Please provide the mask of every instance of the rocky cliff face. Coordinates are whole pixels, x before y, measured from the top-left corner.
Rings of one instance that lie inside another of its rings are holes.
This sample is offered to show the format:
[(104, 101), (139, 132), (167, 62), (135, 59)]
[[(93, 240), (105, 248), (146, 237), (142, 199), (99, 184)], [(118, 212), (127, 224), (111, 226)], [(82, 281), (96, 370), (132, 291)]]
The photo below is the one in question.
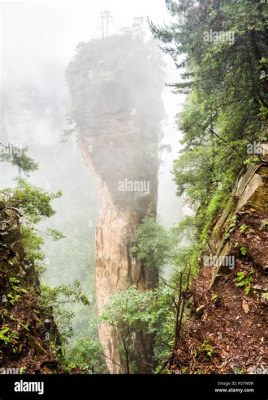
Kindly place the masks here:
[[(136, 286), (141, 290), (155, 286), (158, 279), (157, 275), (145, 271), (139, 263), (129, 257), (129, 241), (144, 216), (151, 213), (156, 214), (158, 159), (158, 145), (161, 135), (161, 121), (164, 117), (163, 105), (161, 96), (164, 85), (164, 77), (162, 56), (154, 41), (145, 41), (142, 32), (135, 32), (130, 29), (123, 34), (79, 44), (75, 56), (67, 68), (67, 76), (72, 102), (70, 117), (71, 121), (79, 135), (79, 139), (84, 158), (95, 172), (100, 200), (100, 212), (96, 229), (96, 284), (97, 306), (99, 313), (113, 294), (132, 285)], [(107, 363), (111, 373), (126, 373), (126, 367), (119, 354), (118, 345), (120, 338), (115, 330), (106, 326), (99, 326), (100, 338), (107, 356)], [(150, 372), (152, 338), (144, 337), (141, 332), (135, 339), (138, 372)]]
[[(185, 332), (185, 338), (181, 339), (176, 351), (174, 365), (171, 369), (193, 373), (207, 373), (267, 373), (268, 359), (268, 270), (268, 166), (265, 162), (260, 165), (249, 167), (246, 172), (241, 174), (235, 187), (229, 202), (215, 222), (203, 261), (203, 266), (198, 277), (194, 282), (192, 288), (193, 301), (191, 318)], [(211, 263), (204, 262), (211, 259)]]
[(15, 209), (7, 206), (1, 202), (0, 205), (0, 373), (49, 373), (61, 371), (55, 350), (53, 350), (52, 344), (60, 344), (59, 335), (52, 316), (51, 310), (46, 310), (42, 308), (39, 301), (40, 287), (38, 276), (33, 266), (26, 258), (22, 239), (20, 223), (20, 213)]
[[(84, 157), (95, 172), (100, 202), (100, 210), (96, 228), (96, 295), (97, 307), (99, 314), (112, 295), (133, 285), (142, 290), (155, 287), (158, 282), (158, 273), (143, 268), (141, 263), (131, 258), (129, 252), (129, 241), (144, 216), (151, 213), (156, 214), (158, 164), (157, 153), (149, 171), (141, 162), (137, 164), (138, 158), (143, 150), (143, 143), (141, 133), (136, 130), (131, 114), (119, 119), (109, 119), (102, 129), (96, 129), (96, 134), (90, 137), (85, 136), (81, 144)], [(103, 323), (99, 328), (99, 335), (107, 356), (107, 365), (111, 373), (126, 373), (126, 367), (118, 349), (122, 342), (118, 334), (117, 330)], [(136, 361), (139, 373), (151, 373), (152, 343), (152, 337), (141, 332), (135, 337), (135, 344), (137, 356)], [(136, 175), (136, 182), (145, 182), (149, 184), (146, 191), (128, 191), (132, 186), (127, 187), (126, 179), (129, 183), (135, 182)], [(123, 191), (119, 186), (126, 183)]]

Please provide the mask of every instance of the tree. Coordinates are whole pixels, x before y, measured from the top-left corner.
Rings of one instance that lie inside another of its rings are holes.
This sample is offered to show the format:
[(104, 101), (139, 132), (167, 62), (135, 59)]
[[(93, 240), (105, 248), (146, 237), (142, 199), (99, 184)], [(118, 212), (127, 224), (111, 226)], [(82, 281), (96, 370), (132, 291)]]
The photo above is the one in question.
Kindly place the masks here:
[(66, 355), (66, 359), (67, 367), (70, 371), (70, 372), (74, 372), (78, 368), (79, 371), (83, 371), (86, 373), (96, 374), (107, 373), (107, 368), (105, 362), (105, 356), (101, 345), (99, 340), (90, 337), (80, 339), (71, 349), (67, 351)]
[(135, 350), (135, 343), (140, 333), (147, 334), (152, 334), (154, 337), (154, 363), (151, 367), (156, 367), (162, 363), (170, 354), (174, 330), (175, 317), (172, 296), (172, 292), (164, 285), (154, 290), (139, 291), (135, 287), (131, 287), (112, 296), (108, 304), (106, 305), (100, 318), (100, 322), (116, 327), (119, 334), (120, 350), (124, 364), (125, 373), (135, 373), (137, 369), (136, 363), (137, 357)]
[(205, 2), (198, 0), (166, 0), (167, 7), (174, 21), (164, 28), (158, 27), (151, 23), (151, 31), (162, 43), (163, 50), (172, 56), (176, 65), (181, 71), (180, 82), (171, 85), (175, 92), (188, 94), (186, 106), (178, 121), (184, 136), (182, 141), (184, 148), (180, 157), (174, 164), (174, 176), (180, 196), (184, 194), (196, 213), (193, 228), (193, 232), (201, 250), (207, 242), (207, 233), (220, 209), (224, 207), (229, 197), (238, 174), (248, 163), (260, 162), (260, 157), (247, 155), (247, 144), (254, 141), (261, 142), (267, 140), (268, 104), (268, 6), (266, 2), (237, 0), (209, 0)]
[(171, 246), (171, 242), (169, 236), (164, 227), (156, 223), (155, 218), (151, 216), (146, 216), (142, 221), (130, 242), (130, 255), (140, 261), (147, 268), (153, 268), (158, 269), (163, 266), (168, 257)]
[(28, 148), (19, 149), (11, 144), (5, 145), (1, 143), (0, 144), (1, 151), (0, 154), (0, 161), (5, 162), (9, 162), (19, 168), (19, 172), (23, 171), (26, 175), (38, 169), (38, 164), (31, 158), (27, 155)]
[(79, 281), (75, 281), (69, 285), (61, 285), (52, 288), (47, 285), (41, 285), (41, 296), (40, 298), (42, 306), (46, 309), (52, 309), (55, 317), (56, 325), (59, 330), (61, 337), (62, 342), (67, 341), (72, 335), (72, 319), (74, 316), (73, 308), (75, 304), (80, 303), (86, 305), (90, 305), (85, 295), (84, 296), (81, 289), (81, 285)]

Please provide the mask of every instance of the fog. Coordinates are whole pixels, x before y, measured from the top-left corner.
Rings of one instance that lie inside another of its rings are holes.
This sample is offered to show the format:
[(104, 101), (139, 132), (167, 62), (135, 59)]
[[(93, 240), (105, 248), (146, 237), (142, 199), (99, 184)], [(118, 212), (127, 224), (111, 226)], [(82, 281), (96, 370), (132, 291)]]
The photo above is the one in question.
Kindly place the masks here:
[[(126, 27), (131, 27), (135, 17), (142, 17), (146, 40), (152, 38), (148, 28), (147, 17), (155, 23), (160, 24), (169, 20), (164, 0), (117, 0), (101, 1), (90, 0), (73, 2), (57, 1), (1, 1), (0, 6), (0, 36), (1, 100), (0, 143), (12, 143), (20, 147), (28, 146), (29, 155), (40, 165), (38, 171), (32, 173), (28, 180), (48, 191), (62, 190), (63, 196), (53, 203), (57, 214), (43, 224), (62, 231), (66, 237), (59, 242), (55, 243), (48, 239), (45, 246), (47, 270), (42, 276), (42, 281), (53, 285), (69, 283), (76, 279), (82, 282), (83, 289), (90, 299), (94, 297), (94, 230), (99, 207), (99, 203), (93, 171), (87, 166), (82, 156), (79, 143), (74, 135), (68, 137), (64, 136), (64, 130), (69, 128), (66, 118), (70, 111), (71, 101), (65, 77), (65, 69), (74, 56), (78, 43), (102, 38), (101, 12), (108, 9), (113, 17), (109, 20), (108, 35), (118, 34)], [(175, 116), (180, 110), (184, 100), (183, 96), (174, 95), (169, 87), (165, 87), (162, 97), (166, 115), (161, 123), (163, 134), (161, 144), (170, 146), (170, 151), (164, 150), (161, 155), (161, 162), (159, 172), (158, 204), (157, 217), (159, 223), (169, 227), (181, 220), (184, 210), (181, 200), (176, 195), (176, 190), (171, 171), (173, 160), (178, 156), (180, 135), (175, 124)], [(16, 168), (1, 162), (0, 188), (14, 185), (13, 177), (17, 175)], [(177, 80), (178, 74), (173, 65), (172, 60), (164, 55), (165, 69), (165, 83), (171, 83)], [(74, 322), (75, 335), (80, 335), (86, 325), (88, 317), (79, 315)]]

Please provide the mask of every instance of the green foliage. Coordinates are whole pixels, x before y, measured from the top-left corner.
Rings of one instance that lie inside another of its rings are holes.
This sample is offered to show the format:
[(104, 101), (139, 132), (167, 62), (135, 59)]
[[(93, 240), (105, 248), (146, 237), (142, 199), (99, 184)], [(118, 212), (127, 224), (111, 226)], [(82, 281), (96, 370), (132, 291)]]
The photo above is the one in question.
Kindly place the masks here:
[(264, 303), (268, 303), (268, 292), (264, 292), (266, 293), (262, 293), (261, 298)]
[(16, 331), (14, 331), (7, 326), (5, 325), (4, 324), (0, 331), (0, 343), (2, 342), (7, 346), (11, 346), (11, 347), (14, 353), (16, 350), (13, 346), (18, 338)]
[(137, 336), (147, 334), (152, 336), (154, 342), (153, 359), (153, 366), (156, 372), (166, 373), (162, 366), (170, 356), (174, 342), (174, 330), (176, 318), (176, 303), (180, 297), (179, 292), (178, 281), (181, 277), (181, 291), (187, 287), (187, 278), (189, 271), (189, 266), (194, 250), (192, 246), (178, 247), (181, 235), (184, 229), (188, 229), (191, 236), (192, 222), (190, 217), (180, 226), (176, 226), (169, 232), (155, 222), (154, 218), (150, 216), (143, 219), (130, 243), (130, 255), (135, 257), (147, 267), (158, 268), (168, 263), (176, 267), (176, 272), (168, 282), (163, 279), (164, 283), (154, 290), (139, 291), (135, 287), (131, 287), (112, 296), (104, 309), (99, 321), (117, 328), (121, 344), (119, 348), (121, 356), (128, 365), (131, 373), (135, 373), (137, 357), (134, 344)]
[[(37, 226), (44, 218), (53, 216), (55, 212), (51, 204), (51, 202), (61, 196), (61, 192), (53, 193), (48, 193), (42, 189), (32, 185), (24, 179), (17, 178), (17, 186), (13, 189), (4, 189), (0, 191), (0, 199), (4, 202), (7, 207), (11, 207), (16, 211), (20, 217), (20, 225), (22, 237), (22, 243), (26, 257), (27, 267), (34, 269), (39, 272), (44, 272), (44, 261), (45, 255), (43, 251), (44, 239), (43, 235), (47, 235), (54, 240), (59, 240), (65, 237), (62, 233), (55, 229), (49, 228), (42, 232)], [(51, 288), (45, 285), (42, 289), (40, 299), (43, 309), (47, 311), (48, 315), (53, 313), (61, 335), (61, 343), (65, 342), (72, 336), (72, 319), (75, 315), (77, 303), (88, 307), (88, 300), (83, 294), (79, 282), (76, 281), (69, 285), (63, 285)], [(7, 304), (13, 306), (20, 301), (21, 295), (29, 292), (22, 287), (20, 280), (13, 276), (9, 278), (9, 291), (6, 296)], [(12, 344), (12, 340), (16, 340), (15, 332), (12, 333), (9, 328), (1, 331), (2, 335), (0, 339), (7, 344), (11, 344), (11, 351), (16, 353), (16, 349)], [(30, 159), (22, 158), (21, 162), (28, 173), (35, 164), (31, 164)], [(97, 355), (98, 343), (97, 339), (95, 345), (93, 339), (90, 344), (93, 352), (93, 349)], [(30, 328), (20, 320), (20, 328), (28, 332)], [(5, 158), (5, 161), (12, 161), (13, 158)], [(15, 320), (11, 314), (10, 319)], [(8, 336), (5, 332), (9, 332)]]
[(67, 365), (70, 370), (77, 368), (81, 369), (85, 372), (95, 374), (107, 373), (107, 368), (105, 363), (105, 359), (102, 347), (99, 341), (95, 339), (88, 338), (84, 338), (79, 340), (72, 349), (68, 352), (67, 357)]
[(56, 213), (51, 206), (51, 201), (60, 197), (61, 193), (60, 191), (54, 194), (50, 194), (39, 188), (32, 185), (28, 182), (21, 178), (17, 178), (17, 187), (14, 189), (5, 189), (0, 192), (0, 199), (6, 202), (7, 205), (14, 207), (21, 211), (25, 216), (28, 222), (36, 224), (36, 223), (40, 222), (43, 217), (50, 217)]
[(88, 373), (97, 374), (108, 373), (105, 361), (105, 356), (104, 351), (98, 337), (98, 333), (97, 328), (98, 319), (95, 317), (90, 320), (89, 326), (88, 333), (87, 337), (82, 338), (75, 342), (72, 346), (68, 346), (66, 350), (64, 361), (66, 368), (71, 372), (77, 368), (82, 371)]
[(148, 216), (143, 219), (130, 243), (130, 255), (136, 258), (143, 263), (146, 267), (151, 268), (160, 268), (165, 262), (169, 254), (171, 248), (171, 244), (170, 239), (164, 227), (156, 223), (154, 217)]
[(75, 281), (69, 285), (61, 285), (53, 288), (46, 285), (41, 285), (41, 294), (40, 299), (42, 306), (46, 309), (52, 309), (55, 320), (63, 341), (67, 341), (72, 335), (72, 319), (75, 314), (73, 310), (73, 306), (78, 303), (82, 303), (84, 305), (89, 305), (88, 299), (83, 294), (81, 289), (81, 285), (79, 281)]
[(195, 220), (194, 216), (187, 216), (179, 223), (173, 227), (171, 229), (171, 233), (177, 237), (177, 240), (186, 240), (191, 243), (194, 237), (195, 221)]
[(233, 369), (233, 373), (236, 374), (245, 374), (245, 372), (242, 368), (234, 367)]
[(116, 326), (119, 330), (121, 339), (124, 340), (128, 349), (130, 361), (134, 362), (136, 358), (135, 349), (133, 346), (133, 335), (137, 335), (142, 332), (144, 334), (150, 334), (154, 336), (154, 360), (156, 368), (167, 359), (170, 354), (173, 342), (175, 318), (175, 313), (173, 301), (173, 292), (170, 288), (161, 285), (158, 289), (153, 290), (149, 290), (142, 292), (133, 287), (118, 293), (112, 296), (109, 302), (106, 306), (100, 318), (101, 322)]
[(251, 269), (248, 272), (238, 271), (236, 277), (234, 281), (236, 287), (240, 288), (240, 287), (244, 289), (244, 293), (247, 295), (251, 292), (252, 288), (252, 283), (254, 271), (255, 270)]
[(204, 341), (201, 346), (200, 349), (200, 354), (204, 354), (206, 358), (211, 359), (213, 356), (215, 352), (214, 348), (213, 347), (209, 342), (205, 341)]
[(208, 237), (209, 229), (211, 227), (213, 220), (223, 203), (224, 197), (223, 190), (219, 190), (215, 192), (215, 193), (210, 199), (209, 203), (207, 205), (199, 214), (196, 218), (196, 222), (197, 228), (202, 229), (199, 239), (200, 248), (201, 250), (206, 246)]
[[(163, 115), (163, 106), (160, 94), (163, 87), (163, 62), (157, 47), (153, 41), (144, 41), (141, 36), (136, 36), (130, 31), (123, 34), (111, 36), (105, 40), (92, 40), (87, 43), (80, 43), (77, 47), (76, 55), (68, 66), (66, 74), (72, 100), (72, 108), (69, 118), (79, 132), (87, 125), (90, 131), (90, 125), (89, 116), (102, 116), (106, 113), (115, 114), (122, 111), (130, 112), (132, 108), (136, 109), (138, 117), (138, 123), (143, 125), (145, 135), (152, 138), (157, 136), (158, 122)], [(148, 106), (149, 102), (154, 104), (153, 108)], [(70, 129), (67, 134), (73, 131)], [(150, 124), (145, 122), (150, 120)]]
[(19, 170), (19, 172), (22, 171), (27, 174), (34, 171), (38, 169), (38, 164), (32, 159), (27, 155), (27, 148), (22, 148), (24, 149), (16, 149), (20, 151), (18, 151), (10, 154), (8, 153), (0, 153), (0, 161), (10, 162), (13, 165), (17, 166)]
[(65, 236), (62, 232), (61, 232), (55, 229), (50, 228), (48, 229), (47, 230), (47, 234), (52, 237), (53, 240), (56, 241), (60, 240), (66, 237)]
[[(215, 219), (230, 198), (234, 184), (241, 169), (260, 161), (260, 156), (247, 154), (247, 145), (254, 142), (267, 141), (268, 103), (267, 87), (268, 77), (268, 68), (267, 57), (268, 47), (267, 26), (268, 8), (266, 2), (257, 2), (220, 0), (216, 2), (210, 1), (166, 0), (167, 7), (172, 17), (172, 23), (161, 28), (151, 24), (151, 29), (156, 38), (161, 41), (163, 50), (172, 56), (178, 68), (183, 68), (180, 81), (172, 86), (176, 92), (188, 94), (185, 110), (178, 117), (179, 124), (184, 136), (182, 141), (184, 147), (179, 158), (174, 164), (174, 177), (179, 195), (184, 195), (195, 212), (195, 218), (192, 230), (195, 255), (191, 261), (195, 264), (206, 243)], [(229, 40), (205, 40), (205, 35), (210, 31), (229, 33)]]
[[(15, 208), (22, 214), (21, 223), (22, 241), (27, 258), (30, 264), (35, 266), (35, 267), (39, 272), (43, 272), (45, 268), (43, 264), (44, 256), (42, 249), (44, 243), (44, 238), (40, 235), (36, 226), (42, 219), (53, 216), (56, 213), (52, 207), (51, 202), (61, 196), (61, 192), (53, 193), (47, 193), (42, 189), (34, 186), (22, 178), (17, 178), (17, 186), (13, 189), (4, 189), (0, 191), (0, 200), (4, 201), (7, 206)], [(64, 237), (61, 233), (53, 229), (48, 230), (48, 232), (56, 241)]]
[(229, 224), (227, 228), (227, 231), (230, 233), (232, 233), (235, 228), (236, 228), (237, 221), (237, 217), (235, 214), (231, 219)]
[(246, 256), (247, 254), (247, 247), (245, 246), (241, 246), (240, 249), (240, 253), (243, 255), (241, 256)]
[(220, 299), (219, 298), (217, 294), (213, 294), (211, 297), (211, 301), (214, 303), (218, 303), (216, 302)]
[(177, 271), (174, 275), (172, 279), (176, 286), (178, 279), (178, 274), (183, 271), (186, 272), (189, 268), (190, 265), (191, 267), (192, 278), (198, 271), (197, 256), (199, 252), (198, 244), (196, 240), (195, 232), (196, 228), (195, 223), (195, 219), (192, 215), (184, 219), (178, 224), (174, 226), (171, 230), (170, 235), (172, 239), (172, 244), (169, 257), (170, 261), (173, 265)]
[(18, 294), (13, 295), (12, 293), (8, 293), (7, 296), (9, 303), (13, 306), (20, 300), (21, 296)]
[(260, 160), (259, 156), (250, 156), (244, 160), (244, 165), (246, 166), (250, 166), (259, 164)]
[(2, 342), (8, 343), (9, 341), (9, 337), (5, 334), (10, 331), (10, 328), (6, 327), (3, 327), (0, 331), (0, 341), (4, 341)]
[(201, 361), (202, 360), (208, 361), (212, 359), (215, 354), (215, 350), (213, 346), (206, 340), (195, 350), (195, 357), (199, 360)]
[(17, 286), (20, 282), (20, 280), (14, 277), (10, 277), (9, 279), (9, 283), (13, 286)]
[(31, 225), (22, 225), (21, 228), (22, 238), (22, 242), (26, 256), (27, 260), (29, 261), (30, 265), (34, 265), (39, 272), (43, 272), (45, 269), (43, 262), (45, 255), (43, 251), (42, 252), (42, 247), (44, 243), (43, 237), (38, 234), (35, 226)]

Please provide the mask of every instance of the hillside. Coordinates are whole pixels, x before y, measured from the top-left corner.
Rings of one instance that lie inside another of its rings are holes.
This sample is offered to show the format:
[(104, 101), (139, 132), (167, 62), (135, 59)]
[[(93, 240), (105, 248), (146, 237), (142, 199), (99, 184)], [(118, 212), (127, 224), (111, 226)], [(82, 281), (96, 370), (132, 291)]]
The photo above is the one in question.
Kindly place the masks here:
[(51, 309), (46, 309), (40, 305), (40, 282), (34, 265), (26, 256), (23, 243), (20, 220), (21, 214), (17, 209), (0, 202), (0, 234), (1, 238), (0, 251), (0, 313), (1, 317), (0, 324), (0, 363), (2, 373), (38, 373), (61, 373), (57, 348), (60, 344), (60, 336), (54, 321)]

